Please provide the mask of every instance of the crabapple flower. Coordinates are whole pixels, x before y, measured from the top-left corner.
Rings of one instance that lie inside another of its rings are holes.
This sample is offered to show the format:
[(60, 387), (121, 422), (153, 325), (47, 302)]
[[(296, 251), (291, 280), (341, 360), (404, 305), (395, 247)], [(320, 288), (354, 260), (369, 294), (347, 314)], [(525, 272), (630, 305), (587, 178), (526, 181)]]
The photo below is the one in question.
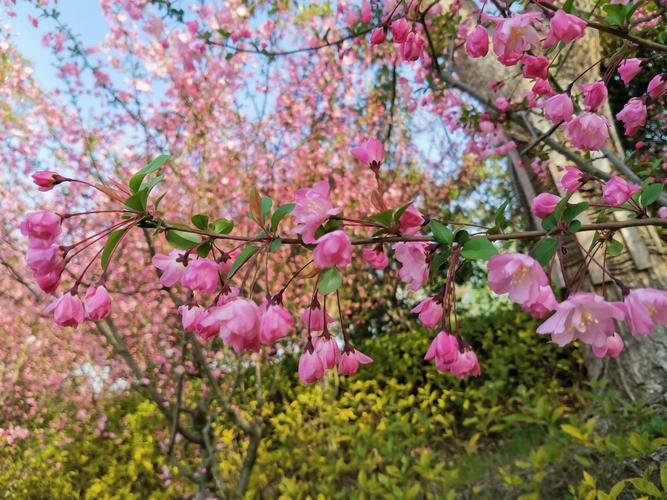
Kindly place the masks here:
[(38, 285), (44, 292), (48, 294), (52, 294), (56, 291), (61, 279), (62, 271), (63, 270), (59, 269), (44, 275), (37, 276), (36, 279)]
[(286, 336), (294, 325), (294, 320), (288, 310), (279, 304), (269, 305), (265, 303), (261, 308), (261, 315), (259, 331), (260, 342), (264, 344), (272, 344), (278, 340)]
[(667, 207), (660, 207), (658, 210), (658, 215), (660, 218), (667, 219)]
[(471, 349), (467, 349), (462, 353), (460, 353), (454, 362), (448, 367), (450, 372), (457, 377), (461, 379), (468, 375), (475, 376), (479, 376), (481, 372), (477, 356)]
[(45, 248), (35, 247), (29, 247), (25, 259), (28, 266), (36, 276), (41, 276), (49, 274), (53, 272), (58, 272), (62, 271), (63, 265), (63, 260), (62, 255), (58, 247), (54, 245), (52, 245)]
[(560, 181), (561, 186), (566, 190), (567, 194), (571, 194), (578, 190), (581, 187), (583, 178), (583, 173), (575, 167), (565, 167), (566, 172)]
[(354, 375), (358, 370), (359, 364), (369, 364), (373, 362), (373, 359), (365, 354), (353, 348), (349, 348), (349, 350), (346, 349), (340, 357), (339, 366), (339, 375), (349, 376), (350, 375)]
[(32, 175), (33, 183), (38, 186), (38, 190), (42, 192), (46, 192), (51, 190), (54, 186), (58, 184), (62, 181), (57, 173), (49, 171), (38, 171)]
[(456, 361), (459, 355), (459, 343), (455, 336), (449, 334), (446, 330), (441, 330), (436, 336), (430, 345), (423, 359), (426, 360), (435, 359), (436, 368), (440, 371), (448, 371), (448, 366)]
[(623, 305), (626, 312), (626, 317), (633, 336), (641, 336), (651, 334), (655, 325), (667, 325), (667, 292), (661, 290), (650, 288), (639, 288), (632, 289), (624, 299)]
[(421, 57), (425, 43), (423, 39), (417, 34), (410, 32), (405, 41), (401, 44), (399, 49), (401, 58), (404, 61), (417, 61)]
[(399, 219), (399, 229), (402, 235), (414, 235), (418, 233), (425, 220), (422, 214), (411, 204), (401, 215)]
[(534, 85), (531, 90), (536, 94), (542, 96), (553, 96), (554, 92), (548, 80), (544, 79), (538, 79)]
[(636, 134), (640, 127), (646, 123), (647, 113), (646, 107), (642, 99), (635, 97), (628, 101), (620, 112), (616, 114), (616, 118), (624, 123), (625, 136), (632, 136)]
[(388, 265), (389, 261), (387, 256), (382, 250), (378, 250), (370, 248), (362, 248), (362, 256), (363, 260), (370, 264), (375, 269), (384, 269)]
[(205, 308), (201, 306), (190, 306), (185, 304), (178, 307), (178, 311), (181, 316), (182, 320), (182, 324), (184, 332), (194, 332), (197, 321), (199, 317), (205, 310)]
[(402, 265), (399, 271), (399, 275), (402, 281), (409, 283), (410, 290), (418, 290), (428, 280), (428, 267), (426, 260), (425, 252), (427, 244), (423, 242), (400, 242), (394, 244), (392, 247), (394, 251), (396, 260)]
[(496, 97), (495, 103), (496, 107), (501, 111), (506, 111), (510, 108), (510, 103), (506, 98), (502, 97), (498, 97), (497, 99)]
[(299, 361), (298, 376), (302, 383), (309, 384), (321, 379), (324, 374), (325, 368), (319, 356), (314, 351), (311, 345), (306, 347), (306, 349), (302, 354)]
[(336, 267), (340, 269), (345, 268), (350, 265), (352, 256), (352, 245), (347, 235), (341, 229), (325, 234), (316, 241), (317, 246), (313, 251), (313, 259), (316, 265), (321, 269)]
[(548, 71), (549, 61), (547, 57), (543, 56), (524, 55), (521, 60), (523, 64), (522, 70), (524, 78), (537, 79), (542, 79), (546, 80), (548, 77)]
[(647, 87), (647, 92), (651, 98), (656, 99), (662, 95), (667, 91), (667, 77), (663, 74), (658, 74), (653, 77), (650, 81)]
[(322, 308), (318, 306), (308, 308), (301, 314), (300, 319), (309, 331), (324, 331), (325, 320), (327, 324), (334, 322), (334, 319)]
[(32, 247), (46, 248), (52, 245), (61, 232), (61, 217), (56, 213), (44, 210), (29, 212), (21, 223), (20, 228), (21, 233), (29, 238), (29, 246)]
[(94, 321), (101, 320), (111, 315), (111, 298), (108, 292), (104, 286), (90, 286), (85, 295), (83, 301), (87, 317)]
[(199, 291), (205, 293), (213, 293), (217, 288), (219, 280), (219, 267), (217, 263), (208, 259), (199, 258), (199, 259), (189, 261), (188, 265), (181, 279), (181, 284), (185, 287), (195, 291)]
[(297, 225), (295, 230), (297, 234), (300, 234), (304, 243), (310, 244), (315, 243), (315, 233), (319, 226), (323, 223), (330, 217), (338, 213), (339, 209), (333, 207), (329, 197), (329, 183), (326, 181), (321, 181), (314, 184), (312, 188), (303, 188), (296, 191), (295, 207), (292, 213), (296, 220)]
[(550, 334), (553, 342), (562, 347), (576, 340), (599, 348), (605, 346), (607, 338), (615, 333), (614, 320), (623, 320), (625, 316), (623, 308), (619, 305), (606, 302), (602, 297), (594, 293), (586, 292), (579, 292), (572, 295), (558, 305), (554, 314), (537, 328), (537, 333), (544, 334)]
[(208, 322), (204, 325), (204, 321), (208, 318), (211, 313), (213, 308), (209, 309), (205, 309), (198, 314), (195, 319), (194, 326), (194, 330), (197, 335), (203, 339), (208, 341), (214, 337), (219, 333), (220, 329), (220, 324), (218, 321)]
[(520, 14), (515, 14), (508, 18), (487, 16), (488, 19), (494, 21), (496, 25), (493, 36), (493, 49), (499, 60), (503, 65), (511, 66), (517, 63), (523, 54), (534, 46), (538, 45), (540, 41), (540, 37), (533, 24), (543, 16), (538, 12), (525, 12)]
[(634, 194), (641, 189), (641, 186), (629, 183), (623, 178), (614, 175), (605, 183), (602, 189), (602, 196), (605, 202), (613, 206), (620, 206), (627, 202), (632, 196)]
[(570, 96), (565, 93), (557, 94), (545, 100), (541, 105), (544, 110), (544, 117), (554, 123), (559, 123), (563, 121), (568, 121), (572, 116), (574, 109)]
[(465, 47), (466, 53), (472, 58), (477, 58), (486, 56), (489, 49), (489, 36), (487, 30), (482, 25), (477, 25), (474, 30), (467, 35)]
[(586, 21), (574, 15), (567, 13), (560, 8), (554, 15), (551, 21), (551, 35), (545, 43), (545, 49), (550, 46), (551, 36), (558, 40), (568, 43), (584, 36), (584, 31), (587, 25)]
[(545, 318), (551, 311), (555, 310), (558, 304), (550, 286), (541, 286), (539, 294), (534, 301), (529, 301), (521, 304), (522, 309), (529, 314), (536, 318)]
[(356, 159), (373, 167), (379, 167), (384, 158), (384, 151), (382, 143), (378, 139), (372, 138), (368, 138), (362, 145), (351, 149), (351, 153)]
[(171, 287), (180, 281), (186, 270), (186, 267), (182, 260), (183, 254), (177, 250), (172, 250), (168, 255), (162, 254), (156, 254), (152, 259), (153, 266), (162, 271), (162, 275), (160, 277), (160, 283), (166, 287)]
[(599, 108), (606, 102), (608, 95), (607, 87), (603, 81), (580, 84), (579, 87), (583, 94), (583, 102), (587, 111), (595, 111)]
[(378, 45), (383, 43), (386, 39), (386, 32), (384, 28), (382, 27), (378, 27), (373, 30), (370, 40), (372, 45)]
[(507, 253), (499, 255), (492, 256), (487, 263), (489, 288), (498, 295), (508, 293), (511, 301), (518, 304), (533, 303), (540, 293), (541, 287), (548, 286), (548, 279), (539, 262), (529, 256), (518, 253)]
[(322, 336), (313, 338), (312, 342), (314, 347), (314, 352), (320, 359), (325, 369), (333, 369), (340, 359), (340, 350), (335, 338), (326, 333)]
[(618, 72), (621, 78), (626, 85), (639, 73), (642, 62), (641, 59), (635, 58), (626, 59), (620, 64), (618, 68)]
[(622, 352), (624, 348), (624, 343), (621, 337), (615, 332), (612, 336), (607, 337), (605, 345), (601, 347), (597, 347), (593, 346), (592, 350), (595, 356), (599, 358), (605, 357), (618, 358)]
[(372, 19), (372, 12), (371, 5), (369, 1), (370, 0), (365, 0), (362, 2), (361, 11), (361, 21), (364, 23), (369, 23)]
[(531, 205), (532, 211), (536, 216), (540, 218), (544, 218), (553, 213), (556, 207), (561, 200), (559, 196), (549, 193), (541, 193), (533, 199), (532, 206)]
[(410, 29), (407, 21), (404, 17), (395, 21), (391, 25), (391, 30), (394, 43), (400, 44), (404, 43), (408, 36)]
[(437, 302), (434, 298), (429, 297), (413, 308), (411, 312), (415, 313), (419, 313), (419, 319), (422, 324), (428, 328), (435, 328), (442, 318), (443, 314), (443, 307), (441, 302)]
[(583, 150), (592, 151), (601, 149), (609, 138), (609, 124), (605, 118), (592, 112), (583, 112), (568, 122), (566, 130), (572, 144), (576, 147)]
[(61, 326), (75, 328), (84, 321), (84, 307), (79, 297), (71, 291), (62, 296), (45, 308), (44, 313), (48, 313), (53, 312), (55, 323)]
[(224, 343), (232, 347), (236, 352), (249, 351), (258, 351), (260, 344), (259, 338), (260, 316), (259, 307), (252, 301), (245, 299), (238, 298), (223, 305), (211, 308), (207, 317), (200, 322), (202, 328), (206, 328), (214, 324), (219, 324), (219, 334)]

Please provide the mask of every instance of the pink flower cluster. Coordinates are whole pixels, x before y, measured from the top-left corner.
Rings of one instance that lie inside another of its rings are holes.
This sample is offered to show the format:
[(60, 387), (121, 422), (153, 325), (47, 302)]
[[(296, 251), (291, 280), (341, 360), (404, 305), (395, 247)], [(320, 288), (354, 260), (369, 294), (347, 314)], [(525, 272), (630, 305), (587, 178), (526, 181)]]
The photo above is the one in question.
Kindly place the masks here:
[[(399, 55), (402, 61), (417, 61), (422, 57), (424, 49), (425, 43), (424, 39), (415, 30), (410, 28), (408, 21), (403, 17), (392, 22), (390, 29), (394, 43), (398, 45), (398, 49)], [(383, 43), (386, 39), (387, 30), (384, 26), (375, 28), (371, 36), (371, 44), (376, 45)]]
[(348, 344), (342, 354), (334, 337), (326, 332), (321, 336), (317, 336), (308, 341), (306, 347), (299, 360), (298, 373), (299, 378), (303, 383), (308, 384), (320, 380), (328, 369), (334, 369), (337, 365), (339, 375), (352, 375), (356, 373), (360, 364), (369, 364), (373, 362), (372, 358), (357, 350)]
[(467, 376), (479, 376), (481, 372), (476, 354), (467, 346), (461, 350), (458, 339), (443, 329), (437, 334), (424, 357), (425, 360), (435, 360), (436, 369), (443, 372), (449, 372), (461, 379)]

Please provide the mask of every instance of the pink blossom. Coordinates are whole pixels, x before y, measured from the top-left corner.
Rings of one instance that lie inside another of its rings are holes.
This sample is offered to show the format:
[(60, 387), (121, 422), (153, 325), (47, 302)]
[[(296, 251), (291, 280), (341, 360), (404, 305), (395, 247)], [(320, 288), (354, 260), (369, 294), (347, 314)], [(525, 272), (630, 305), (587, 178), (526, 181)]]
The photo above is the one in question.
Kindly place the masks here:
[(625, 296), (623, 304), (626, 312), (627, 320), (633, 336), (641, 336), (651, 334), (655, 325), (667, 325), (667, 292), (661, 290), (650, 288), (639, 288), (630, 290), (629, 294)]
[(407, 21), (404, 17), (395, 21), (391, 25), (391, 30), (394, 43), (400, 44), (404, 43), (408, 36), (410, 29)]
[(593, 346), (592, 350), (595, 356), (601, 358), (606, 356), (613, 358), (618, 358), (622, 352), (624, 348), (624, 343), (621, 337), (615, 332), (612, 336), (607, 337), (605, 345), (601, 347), (597, 347)]
[(521, 60), (523, 64), (522, 70), (524, 78), (537, 79), (542, 79), (546, 80), (548, 77), (548, 71), (549, 61), (547, 57), (543, 56), (524, 55)]
[(36, 277), (37, 284), (45, 293), (49, 294), (53, 294), (57, 289), (61, 279), (62, 271), (61, 269), (57, 269), (47, 274), (41, 275)]
[(489, 38), (487, 30), (482, 25), (477, 25), (473, 31), (467, 35), (465, 47), (466, 52), (470, 57), (475, 58), (483, 57), (487, 55), (489, 48)]
[[(205, 321), (211, 314), (214, 308), (209, 309), (204, 309), (197, 314), (194, 320), (194, 330), (198, 336), (207, 341), (216, 336), (220, 330), (220, 321), (214, 319), (210, 321)], [(217, 305), (220, 305), (219, 300)]]
[(537, 328), (537, 333), (544, 334), (551, 334), (552, 341), (560, 346), (564, 346), (576, 340), (597, 347), (604, 347), (607, 337), (613, 335), (615, 331), (614, 320), (623, 320), (625, 316), (623, 309), (617, 305), (607, 302), (600, 296), (594, 293), (586, 292), (577, 292), (558, 305), (554, 314)]
[(72, 292), (68, 292), (46, 307), (44, 311), (47, 314), (53, 311), (55, 323), (61, 326), (75, 328), (84, 321), (84, 308), (82, 303), (78, 296)]
[(347, 267), (351, 264), (352, 250), (352, 245), (347, 235), (341, 230), (337, 230), (330, 233), (325, 234), (316, 241), (317, 246), (313, 251), (313, 259), (316, 265), (321, 269), (325, 269), (335, 267), (342, 269)]
[(626, 85), (639, 73), (642, 62), (641, 59), (635, 58), (626, 59), (620, 64), (618, 68), (618, 72), (621, 78)]
[(370, 23), (372, 19), (372, 12), (371, 5), (369, 1), (370, 0), (363, 0), (361, 8), (361, 21), (364, 23)]
[(260, 342), (264, 344), (272, 344), (287, 335), (294, 325), (294, 320), (289, 312), (286, 308), (278, 304), (268, 305), (265, 303), (261, 308), (261, 314), (259, 334)]
[(647, 92), (651, 98), (656, 99), (662, 95), (667, 91), (667, 77), (663, 74), (658, 74), (653, 77), (650, 81), (647, 88)]
[(311, 344), (311, 346), (307, 347), (300, 357), (298, 371), (299, 378), (303, 384), (309, 384), (321, 379), (324, 374), (325, 368), (319, 356), (314, 351)]
[(309, 331), (320, 331), (324, 330), (324, 324), (325, 318), (327, 324), (331, 323), (335, 320), (322, 308), (318, 306), (316, 307), (309, 307), (301, 314), (300, 319)]
[(554, 92), (548, 80), (544, 79), (538, 79), (534, 85), (531, 90), (536, 94), (542, 96), (550, 96), (554, 94)]
[(388, 258), (385, 253), (381, 250), (377, 250), (372, 248), (362, 248), (362, 256), (363, 260), (369, 263), (375, 269), (383, 269), (387, 266), (389, 262)]
[(551, 311), (555, 310), (558, 304), (550, 286), (541, 286), (539, 294), (534, 301), (529, 301), (521, 304), (522, 309), (536, 318), (545, 318)]
[(632, 136), (636, 134), (640, 127), (646, 123), (647, 113), (646, 107), (642, 99), (635, 97), (628, 101), (620, 112), (616, 114), (616, 118), (624, 123), (625, 135), (628, 136)]
[(378, 45), (383, 43), (386, 39), (386, 32), (384, 28), (382, 27), (378, 27), (373, 30), (370, 40), (372, 45)]
[(580, 38), (584, 36), (584, 31), (587, 25), (586, 21), (574, 15), (567, 13), (560, 8), (554, 15), (551, 21), (551, 32), (555, 38), (566, 43), (569, 43), (576, 39)]
[(422, 324), (428, 328), (435, 328), (442, 318), (443, 314), (443, 306), (441, 302), (437, 302), (434, 298), (429, 297), (412, 309), (412, 313), (419, 313), (419, 319), (422, 323)]
[(559, 196), (549, 193), (541, 193), (533, 199), (532, 206), (532, 211), (536, 216), (540, 218), (544, 218), (553, 213), (556, 207), (561, 200)]
[(608, 95), (607, 87), (603, 81), (598, 81), (596, 82), (580, 84), (579, 87), (584, 96), (583, 101), (587, 111), (595, 111), (599, 108), (606, 102)]
[(543, 16), (538, 12), (523, 12), (525, 13), (515, 14), (508, 18), (498, 17), (489, 17), (489, 19), (495, 21), (496, 25), (493, 36), (494, 47), (493, 48), (495, 53), (498, 57), (499, 62), (507, 66), (511, 66), (517, 63), (520, 59), (524, 52), (539, 44), (540, 38), (533, 25), (537, 21)]
[(361, 352), (350, 347), (349, 350), (345, 350), (340, 358), (339, 365), (339, 375), (349, 376), (350, 375), (354, 375), (358, 370), (359, 364), (369, 364), (373, 362), (372, 358)]
[(422, 214), (411, 204), (401, 215), (399, 219), (399, 229), (402, 235), (414, 235), (418, 233), (425, 220)]
[(185, 287), (195, 291), (199, 291), (205, 293), (213, 293), (216, 289), (219, 283), (219, 267), (217, 263), (209, 259), (197, 258), (199, 259), (189, 261), (188, 265), (181, 279), (181, 284)]
[(46, 248), (52, 245), (61, 232), (61, 217), (56, 213), (44, 210), (30, 212), (26, 215), (20, 226), (21, 233), (29, 238), (29, 246), (32, 247)]
[(421, 57), (425, 43), (423, 38), (411, 31), (404, 42), (400, 46), (400, 56), (403, 61), (417, 61)]
[(476, 354), (471, 349), (466, 349), (462, 354), (461, 352), (456, 359), (448, 368), (451, 373), (461, 379), (468, 375), (475, 376), (479, 376), (481, 372), (478, 360)]
[(108, 292), (104, 286), (90, 286), (85, 294), (83, 303), (88, 318), (94, 321), (101, 320), (111, 315), (111, 298)]
[(206, 328), (216, 323), (219, 324), (219, 331), (220, 337), (226, 345), (231, 346), (236, 352), (249, 351), (258, 351), (260, 344), (259, 336), (260, 320), (260, 314), (259, 307), (252, 301), (245, 299), (238, 298), (223, 305), (211, 308), (207, 317), (200, 322), (202, 328)]
[(26, 263), (36, 276), (41, 276), (49, 274), (53, 272), (58, 272), (62, 271), (63, 265), (63, 259), (62, 254), (57, 246), (51, 245), (51, 246), (44, 248), (29, 247), (26, 256)]
[(571, 194), (578, 190), (581, 187), (583, 178), (583, 173), (575, 167), (565, 167), (566, 172), (564, 176), (561, 178), (560, 183), (563, 188), (566, 189), (567, 194)]
[(399, 274), (401, 280), (409, 284), (410, 290), (417, 290), (428, 280), (428, 267), (426, 260), (425, 252), (427, 244), (423, 242), (400, 242), (394, 244), (392, 247), (394, 251), (396, 260), (402, 264)]
[(60, 177), (57, 173), (49, 171), (38, 171), (32, 175), (33, 183), (38, 186), (38, 190), (42, 192), (50, 191), (53, 187), (61, 182)]
[(424, 357), (424, 360), (435, 359), (436, 368), (440, 371), (447, 371), (449, 366), (456, 361), (459, 355), (459, 344), (457, 338), (449, 334), (446, 330), (441, 330), (436, 336), (430, 345)]
[(320, 359), (325, 369), (333, 369), (340, 359), (340, 350), (335, 338), (326, 332), (322, 336), (314, 337), (312, 341), (314, 347), (315, 353)]
[(582, 112), (567, 123), (567, 133), (570, 140), (574, 146), (583, 150), (591, 151), (600, 150), (609, 138), (609, 124), (605, 118), (592, 112)]
[(351, 154), (358, 160), (363, 163), (365, 163), (375, 167), (380, 165), (384, 158), (384, 152), (382, 143), (378, 140), (374, 138), (369, 138), (360, 146), (355, 147), (351, 149)]
[(185, 332), (194, 332), (195, 328), (198, 318), (205, 310), (205, 308), (201, 306), (196, 306), (182, 305), (178, 307), (178, 312), (181, 314), (183, 330)]
[(573, 113), (574, 108), (570, 96), (565, 93), (557, 94), (545, 100), (541, 105), (544, 110), (544, 117), (554, 123), (559, 123), (570, 119)]
[(182, 260), (183, 256), (182, 252), (173, 249), (168, 255), (162, 254), (156, 254), (152, 259), (152, 265), (162, 271), (160, 278), (160, 283), (166, 287), (170, 287), (179, 282), (183, 275), (185, 274), (186, 268)]
[(516, 304), (533, 303), (539, 295), (542, 287), (548, 285), (548, 279), (541, 266), (536, 260), (529, 256), (518, 253), (507, 253), (499, 255), (492, 256), (487, 263), (489, 288), (497, 294), (509, 293), (509, 299)]
[(510, 105), (509, 101), (505, 98), (503, 97), (499, 97), (495, 99), (495, 104), (498, 109), (503, 112), (508, 110), (510, 106)]
[(660, 207), (658, 210), (658, 215), (660, 218), (667, 219), (667, 207)]
[(325, 222), (329, 217), (338, 213), (339, 209), (333, 207), (329, 197), (329, 185), (327, 181), (321, 181), (314, 184), (312, 188), (305, 188), (297, 190), (293, 214), (296, 220), (297, 225), (295, 230), (297, 234), (301, 234), (302, 239), (304, 243), (311, 244), (315, 242), (315, 233), (319, 226)]
[(642, 187), (639, 185), (629, 183), (623, 178), (614, 175), (605, 183), (602, 189), (602, 196), (605, 202), (613, 206), (618, 206), (622, 205), (628, 201), (634, 193), (638, 192)]

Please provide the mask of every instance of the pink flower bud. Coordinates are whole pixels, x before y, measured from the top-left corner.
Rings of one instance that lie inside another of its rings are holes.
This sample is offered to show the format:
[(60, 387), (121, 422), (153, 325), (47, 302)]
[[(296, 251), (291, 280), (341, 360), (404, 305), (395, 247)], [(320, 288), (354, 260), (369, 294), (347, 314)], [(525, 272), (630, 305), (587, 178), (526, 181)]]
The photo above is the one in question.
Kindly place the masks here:
[(49, 274), (53, 272), (58, 272), (62, 271), (63, 265), (63, 259), (62, 254), (58, 247), (51, 245), (51, 246), (44, 248), (29, 247), (26, 256), (26, 263), (36, 276), (41, 276)]
[(383, 43), (386, 39), (386, 32), (384, 28), (382, 27), (378, 27), (373, 30), (370, 40), (372, 45), (378, 45)]
[(542, 79), (538, 79), (532, 89), (535, 94), (542, 96), (550, 96), (554, 94), (554, 92), (549, 83), (548, 80)]
[(219, 271), (218, 264), (212, 260), (199, 258), (195, 260), (189, 261), (188, 265), (181, 279), (181, 284), (187, 288), (205, 293), (213, 293), (216, 289), (219, 283)]
[(347, 235), (341, 230), (336, 230), (319, 238), (316, 243), (317, 245), (313, 252), (313, 259), (316, 265), (321, 269), (325, 269), (333, 267), (344, 268), (350, 265), (352, 253), (352, 245)]
[(39, 191), (45, 192), (51, 190), (53, 187), (61, 182), (60, 177), (57, 173), (49, 171), (38, 171), (32, 175), (33, 182), (38, 186)]
[(306, 349), (302, 354), (299, 361), (298, 374), (302, 383), (307, 384), (320, 380), (323, 377), (325, 369), (319, 356), (314, 351), (311, 345), (311, 350)]
[(43, 210), (28, 213), (20, 225), (21, 233), (29, 238), (29, 247), (45, 248), (52, 245), (61, 232), (61, 218), (58, 214)]
[(408, 36), (409, 31), (410, 31), (408, 23), (404, 17), (395, 21), (391, 25), (391, 30), (394, 43), (400, 44), (404, 43)]
[(574, 40), (583, 37), (585, 29), (587, 25), (586, 21), (576, 16), (559, 9), (554, 15), (551, 21), (551, 32), (557, 39), (566, 43), (572, 42)]
[(433, 298), (429, 297), (413, 308), (411, 312), (415, 313), (419, 313), (419, 319), (422, 323), (422, 324), (428, 328), (435, 328), (441, 320), (443, 315), (443, 307), (441, 302), (437, 302)]
[(595, 111), (601, 107), (606, 102), (608, 95), (607, 87), (603, 81), (592, 82), (579, 85), (580, 90), (584, 93), (583, 103), (588, 111)]
[(583, 112), (568, 122), (566, 130), (569, 138), (571, 142), (574, 146), (587, 151), (593, 151), (601, 149), (609, 138), (609, 124), (605, 118), (594, 113), (588, 112)]
[(523, 67), (522, 69), (524, 78), (538, 79), (542, 79), (546, 80), (548, 77), (548, 71), (549, 61), (547, 57), (543, 56), (537, 56), (525, 55), (522, 58)]
[(626, 85), (639, 73), (642, 62), (641, 59), (635, 58), (626, 59), (620, 64), (618, 68), (618, 72), (621, 78)]
[(461, 379), (468, 375), (479, 376), (481, 372), (478, 360), (476, 354), (471, 350), (466, 350), (462, 353), (460, 353), (456, 360), (449, 366), (449, 370), (454, 375)]
[(327, 369), (333, 369), (340, 359), (340, 350), (334, 337), (325, 333), (324, 336), (314, 337), (312, 341), (315, 352), (320, 359), (324, 368)]
[(660, 207), (658, 210), (658, 215), (660, 218), (667, 219), (667, 207)]
[(36, 280), (38, 285), (45, 293), (49, 294), (53, 294), (57, 289), (61, 279), (62, 271), (59, 269), (44, 275), (37, 276)]
[(425, 43), (421, 37), (413, 32), (410, 32), (404, 42), (400, 46), (400, 56), (403, 61), (417, 61), (421, 57)]
[(84, 308), (82, 303), (78, 296), (71, 292), (68, 292), (45, 308), (44, 313), (54, 312), (54, 322), (61, 326), (75, 328), (84, 321)]
[(541, 286), (538, 296), (533, 300), (525, 302), (521, 304), (522, 309), (536, 318), (543, 318), (556, 309), (558, 304), (554, 295), (553, 291), (550, 286)]
[(614, 331), (614, 334), (608, 337), (607, 337), (605, 345), (600, 347), (593, 346), (592, 349), (595, 356), (600, 358), (605, 357), (618, 358), (622, 352), (624, 348), (624, 343), (621, 337)]
[(620, 112), (616, 114), (616, 118), (624, 123), (625, 136), (632, 136), (636, 134), (640, 127), (646, 123), (647, 115), (647, 109), (642, 99), (635, 97), (628, 101)]
[(445, 329), (439, 332), (430, 345), (424, 357), (425, 360), (435, 359), (436, 368), (441, 371), (447, 371), (449, 366), (454, 362), (455, 362), (459, 355), (459, 347), (458, 340), (453, 336), (449, 334)]
[(667, 77), (663, 74), (658, 74), (653, 77), (650, 81), (647, 88), (647, 92), (651, 98), (656, 99), (664, 94), (667, 90)]
[(89, 319), (96, 321), (108, 317), (111, 313), (111, 298), (108, 292), (104, 286), (90, 286), (87, 291), (84, 300), (85, 311)]
[(569, 95), (562, 93), (553, 96), (545, 100), (541, 105), (544, 110), (544, 117), (554, 123), (559, 123), (563, 121), (567, 121), (571, 118), (574, 109), (572, 101)]
[(260, 332), (260, 341), (264, 344), (272, 344), (287, 335), (294, 325), (294, 321), (287, 309), (280, 305), (268, 305), (264, 303), (261, 309)]
[(544, 218), (549, 215), (553, 213), (556, 207), (561, 200), (560, 197), (550, 193), (542, 193), (535, 197), (532, 203), (532, 211), (536, 216), (540, 218)]
[(489, 38), (487, 30), (482, 25), (477, 25), (475, 29), (470, 33), (468, 35), (466, 39), (465, 49), (467, 54), (472, 58), (477, 58), (486, 56), (489, 49)]
[(561, 178), (560, 183), (563, 188), (566, 189), (567, 194), (571, 194), (578, 190), (582, 186), (583, 173), (575, 167), (565, 167), (566, 172), (565, 175)]
[(404, 235), (414, 235), (418, 233), (425, 220), (421, 213), (411, 204), (401, 215), (399, 219), (399, 230)]
[(378, 251), (374, 249), (370, 248), (363, 248), (362, 251), (362, 256), (363, 260), (369, 263), (375, 269), (384, 269), (388, 265), (389, 261), (387, 255), (382, 251)]
[(351, 153), (358, 161), (374, 166), (379, 166), (382, 162), (384, 158), (384, 152), (382, 143), (378, 140), (374, 138), (368, 138), (362, 145), (351, 149)]
[(364, 23), (370, 23), (372, 19), (372, 12), (371, 5), (369, 1), (370, 0), (363, 0), (361, 8), (361, 21)]
[(373, 362), (372, 358), (357, 350), (351, 348), (347, 350), (341, 355), (339, 363), (339, 375), (345, 376), (354, 375), (358, 370), (359, 364), (369, 364)]
[(618, 176), (612, 176), (605, 184), (602, 189), (602, 196), (605, 202), (613, 206), (618, 206), (622, 205), (628, 201), (634, 193), (638, 192), (641, 188), (641, 186), (629, 183), (624, 179)]
[(334, 320), (322, 307), (311, 307), (313, 308), (308, 308), (301, 314), (300, 319), (307, 329), (309, 331), (323, 331), (325, 319), (327, 324), (334, 322)]

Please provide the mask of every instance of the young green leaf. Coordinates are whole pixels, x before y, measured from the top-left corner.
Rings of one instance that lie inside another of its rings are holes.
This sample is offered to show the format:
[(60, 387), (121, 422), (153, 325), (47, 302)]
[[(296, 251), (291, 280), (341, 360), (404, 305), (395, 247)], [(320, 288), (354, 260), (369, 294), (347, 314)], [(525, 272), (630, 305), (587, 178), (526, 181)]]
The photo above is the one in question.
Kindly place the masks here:
[(570, 223), (570, 224), (568, 228), (571, 233), (573, 234), (577, 232), (581, 229), (582, 224), (580, 220), (575, 220)]
[(369, 219), (380, 224), (384, 226), (392, 226), (393, 214), (394, 213), (393, 209), (389, 209), (379, 213), (369, 216)]
[(295, 207), (295, 203), (288, 203), (277, 208), (274, 212), (271, 217), (271, 229), (274, 233), (277, 230), (279, 225), (283, 218), (289, 214), (293, 211)]
[(166, 231), (166, 238), (169, 243), (176, 248), (182, 250), (189, 250), (198, 246), (202, 241), (201, 237), (197, 234), (185, 231), (171, 229)]
[(259, 247), (252, 245), (247, 245), (242, 251), (235, 260), (230, 269), (227, 275), (228, 279), (232, 277), (239, 268), (253, 255), (259, 250)]
[(212, 246), (211, 242), (205, 242), (197, 247), (197, 253), (200, 257), (204, 258), (208, 256), (208, 255), (211, 250)]
[(548, 265), (555, 253), (557, 246), (557, 240), (553, 238), (549, 237), (538, 243), (537, 249), (534, 252), (533, 257), (543, 266)]
[(105, 244), (101, 257), (101, 263), (102, 269), (106, 269), (108, 265), (109, 260), (119, 242), (124, 235), (130, 228), (124, 228), (110, 233)]
[(641, 197), (641, 202), (642, 206), (647, 207), (656, 201), (657, 201), (663, 191), (664, 185), (659, 183), (649, 185), (642, 190)]
[(191, 219), (192, 222), (195, 227), (204, 231), (208, 229), (209, 218), (208, 215), (204, 214), (195, 214)]
[(498, 252), (494, 245), (487, 239), (482, 237), (473, 237), (464, 244), (461, 254), (464, 257), (471, 260), (487, 260), (491, 257), (498, 254)]
[(272, 204), (272, 199), (264, 195), (261, 200), (261, 224), (263, 225), (266, 220), (271, 212)]
[(320, 274), (320, 278), (318, 284), (318, 289), (322, 294), (327, 295), (336, 291), (340, 286), (342, 282), (342, 276), (340, 272), (337, 268), (333, 267), (325, 270)]
[(614, 257), (620, 255), (624, 249), (624, 245), (620, 242), (614, 239), (607, 241), (606, 245), (607, 247), (607, 251), (609, 255)]
[(213, 223), (212, 228), (214, 232), (222, 234), (229, 234), (234, 227), (234, 223), (227, 219), (222, 218), (218, 219)]
[(160, 155), (147, 165), (132, 176), (129, 182), (129, 186), (132, 192), (136, 193), (140, 188), (145, 176), (157, 170), (169, 159), (169, 155)]
[(400, 218), (403, 214), (410, 206), (413, 202), (411, 201), (403, 205), (396, 210), (393, 215), (393, 219), (394, 223), (395, 223), (399, 222)]
[(272, 253), (278, 250), (282, 244), (282, 242), (281, 238), (276, 238), (278, 239), (273, 240), (269, 248), (269, 252), (273, 252)]
[(440, 223), (435, 220), (431, 220), (430, 223), (431, 230), (436, 241), (442, 244), (449, 245), (453, 242), (454, 236), (453, 232), (448, 228), (444, 225)]
[(564, 212), (564, 219), (569, 222), (574, 220), (577, 216), (584, 212), (588, 207), (590, 203), (584, 202), (579, 203), (568, 206)]

